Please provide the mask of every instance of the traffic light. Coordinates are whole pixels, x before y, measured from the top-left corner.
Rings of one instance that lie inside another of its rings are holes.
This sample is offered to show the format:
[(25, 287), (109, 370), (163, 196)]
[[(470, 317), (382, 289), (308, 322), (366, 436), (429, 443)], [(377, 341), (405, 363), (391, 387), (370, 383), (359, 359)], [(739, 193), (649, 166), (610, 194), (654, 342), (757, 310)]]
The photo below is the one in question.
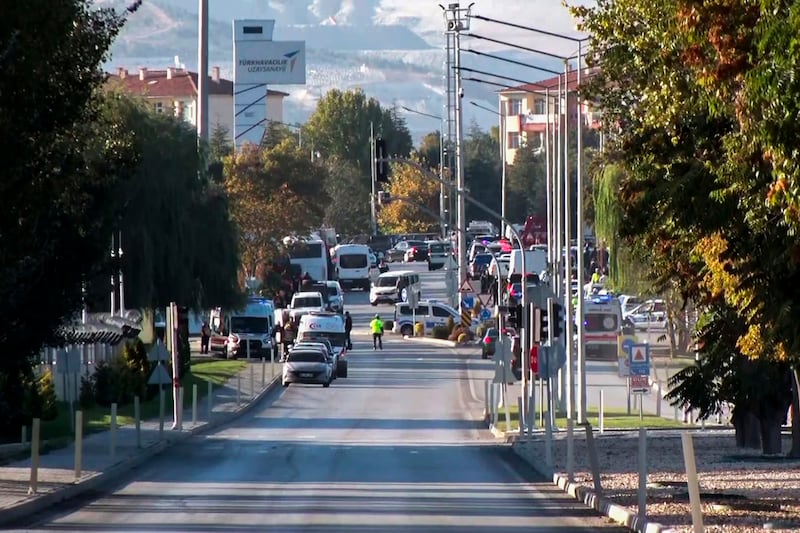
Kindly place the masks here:
[(550, 337), (550, 331), (551, 327), (550, 322), (550, 315), (548, 309), (538, 309), (540, 315), (539, 324), (538, 336), (540, 340), (536, 342), (545, 342), (549, 341)]
[(550, 330), (552, 335), (551, 339), (555, 339), (561, 337), (563, 333), (563, 325), (565, 321), (563, 306), (553, 298), (548, 298), (548, 307)]
[(380, 183), (388, 183), (389, 179), (389, 165), (387, 160), (388, 154), (385, 141), (381, 138), (377, 138), (375, 141), (375, 171), (376, 181)]
[(534, 304), (529, 304), (529, 318), (528, 329), (530, 332), (530, 339), (532, 343), (537, 343), (541, 342), (540, 333), (541, 309), (537, 308)]
[(523, 323), (522, 319), (523, 313), (522, 304), (517, 305), (508, 307), (508, 313), (506, 319), (506, 325), (515, 329), (519, 330)]

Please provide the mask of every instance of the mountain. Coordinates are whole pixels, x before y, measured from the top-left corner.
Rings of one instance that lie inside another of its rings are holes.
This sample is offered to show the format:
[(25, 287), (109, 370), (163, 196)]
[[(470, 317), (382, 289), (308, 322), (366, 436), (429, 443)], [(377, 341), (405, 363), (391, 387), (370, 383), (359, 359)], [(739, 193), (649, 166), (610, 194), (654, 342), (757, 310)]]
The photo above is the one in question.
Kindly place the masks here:
[[(304, 40), (307, 47), (307, 82), (305, 86), (275, 86), (291, 95), (286, 101), (284, 119), (288, 122), (303, 122), (313, 111), (319, 98), (332, 88), (345, 89), (359, 87), (386, 106), (404, 106), (436, 116), (445, 114), (443, 18), (435, 4), (415, 0), (240, 0), (228, 2), (210, 0), (209, 63), (220, 67), (223, 77), (232, 77), (232, 20), (240, 18), (275, 18), (275, 40)], [(110, 72), (121, 66), (132, 69), (142, 66), (161, 68), (177, 63), (196, 71), (197, 43), (197, 0), (146, 0), (131, 17), (112, 48), (112, 58), (105, 66)], [(497, 108), (496, 86), (465, 81), (464, 119), (466, 124), (474, 121), (484, 130), (497, 123), (497, 117), (466, 103), (473, 100), (493, 109)], [(538, 81), (551, 75), (465, 52), (461, 57), (463, 66), (525, 81)], [(437, 120), (406, 112), (405, 117), (415, 140), (442, 126)], [(532, 61), (551, 69), (560, 68), (557, 62), (541, 60), (516, 50), (491, 50), (493, 54), (523, 62)], [(129, 0), (96, 0), (100, 6), (124, 9)], [(506, 85), (517, 85), (516, 81), (471, 73), (464, 74)], [(464, 46), (489, 52), (484, 41), (465, 40)], [(506, 0), (512, 12), (514, 4), (533, 3), (537, 0)]]

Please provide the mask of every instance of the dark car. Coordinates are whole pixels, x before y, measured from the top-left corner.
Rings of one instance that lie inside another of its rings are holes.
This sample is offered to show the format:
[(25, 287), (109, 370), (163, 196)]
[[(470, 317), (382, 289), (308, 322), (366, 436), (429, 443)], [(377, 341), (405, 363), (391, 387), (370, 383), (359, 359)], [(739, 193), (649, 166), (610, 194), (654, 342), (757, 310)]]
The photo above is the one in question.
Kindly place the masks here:
[(427, 261), (429, 254), (428, 244), (423, 242), (419, 244), (415, 244), (407, 249), (404, 260), (407, 262)]
[(495, 355), (497, 343), (499, 339), (499, 331), (495, 328), (488, 328), (482, 340), (482, 359), (487, 359)]
[(469, 276), (473, 279), (479, 279), (484, 271), (487, 269), (493, 258), (493, 255), (488, 253), (478, 253), (469, 264)]
[(425, 246), (424, 241), (405, 240), (399, 242), (393, 247), (386, 251), (384, 258), (384, 262), (400, 262), (404, 261), (406, 253), (408, 249), (417, 246)]

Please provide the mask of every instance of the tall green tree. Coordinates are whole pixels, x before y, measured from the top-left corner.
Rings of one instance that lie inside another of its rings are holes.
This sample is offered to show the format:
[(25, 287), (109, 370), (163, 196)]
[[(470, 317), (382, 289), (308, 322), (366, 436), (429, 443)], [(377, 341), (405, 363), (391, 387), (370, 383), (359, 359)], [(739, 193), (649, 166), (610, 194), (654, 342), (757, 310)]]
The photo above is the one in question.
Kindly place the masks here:
[[(717, 5), (683, 2), (646, 3), (639, 0), (621, 0), (575, 10), (594, 39), (589, 61), (600, 68), (586, 90), (587, 97), (601, 105), (610, 135), (606, 160), (621, 164), (625, 172), (618, 192), (623, 212), (622, 236), (638, 254), (648, 257), (649, 274), (659, 287), (670, 284), (706, 308), (731, 307), (742, 328), (716, 328), (719, 333), (736, 337), (722, 340), (744, 357), (763, 361), (767, 366), (739, 375), (755, 387), (771, 388), (789, 398), (789, 387), (773, 380), (775, 367), (792, 366), (795, 384), (800, 357), (800, 327), (791, 312), (800, 298), (800, 264), (790, 196), (780, 193), (793, 182), (781, 180), (797, 173), (785, 158), (787, 142), (797, 126), (787, 120), (798, 96), (796, 85), (775, 66), (794, 54), (791, 46), (780, 50), (776, 64), (771, 45), (797, 32), (793, 5), (763, 5), (731, 2), (721, 11)], [(764, 450), (773, 454), (780, 450), (779, 402), (768, 402), (757, 415)], [(800, 424), (794, 430), (793, 454), (800, 454)], [(749, 404), (736, 404), (736, 415), (744, 415)], [(711, 314), (709, 321), (722, 320), (722, 314)], [(715, 344), (707, 341), (704, 351)]]
[(423, 137), (416, 151), (422, 163), (428, 167), (435, 169), (438, 169), (441, 159), (441, 135), (439, 131), (435, 131), (427, 134)]
[(4, 353), (0, 360), (0, 432), (17, 435), (22, 419), (23, 383), (30, 381), (31, 362), (44, 343), (53, 340), (55, 330), (81, 306), (81, 281), (106, 253), (111, 234), (112, 207), (111, 194), (115, 181), (126, 178), (135, 159), (128, 132), (101, 114), (99, 89), (104, 79), (99, 66), (107, 59), (107, 51), (125, 21), (123, 17), (108, 9), (98, 9), (86, 0), (67, 0), (55, 3), (42, 0), (5, 3), (0, 21), (0, 134), (4, 147), (3, 167), (0, 171), (0, 197), (5, 205), (0, 215), (0, 310), (7, 321), (0, 335)]
[(370, 200), (371, 188), (368, 180), (353, 163), (333, 158), (324, 162), (327, 171), (327, 175), (324, 182), (324, 190), (329, 201), (325, 207), (324, 222), (327, 226), (334, 227), (340, 235), (354, 235), (371, 233), (371, 219)]
[(371, 176), (370, 143), (370, 127), (372, 126), (375, 136), (379, 136), (386, 140), (389, 155), (408, 156), (413, 148), (413, 143), (404, 119), (393, 109), (384, 109), (375, 98), (370, 98), (360, 89), (342, 91), (335, 89), (330, 91), (318, 101), (317, 108), (306, 123), (306, 133), (313, 150), (320, 153), (322, 158), (336, 158), (356, 164), (363, 176)]
[(506, 186), (507, 218), (513, 223), (523, 223), (529, 215), (546, 216), (547, 211), (546, 188), (546, 167), (544, 154), (540, 150), (526, 144), (519, 148), (515, 154), (514, 163), (507, 169)]
[(222, 189), (205, 175), (198, 157), (196, 130), (178, 118), (153, 112), (143, 102), (113, 92), (106, 105), (132, 135), (139, 160), (133, 178), (117, 189), (115, 196), (124, 207), (115, 226), (122, 236), (126, 297), (126, 306), (132, 308), (164, 307), (172, 301), (195, 308), (229, 305), (239, 300), (238, 284), (239, 258), (236, 234), (232, 225)]
[[(497, 139), (488, 132), (481, 130), (476, 122), (471, 122), (464, 144), (465, 185), (470, 190), (470, 195), (479, 200), (488, 207), (498, 213), (501, 213), (501, 181), (502, 171), (500, 149)], [(489, 220), (493, 218), (484, 211), (471, 203), (467, 202), (466, 207), (466, 220)], [(492, 221), (499, 226), (499, 220)]]

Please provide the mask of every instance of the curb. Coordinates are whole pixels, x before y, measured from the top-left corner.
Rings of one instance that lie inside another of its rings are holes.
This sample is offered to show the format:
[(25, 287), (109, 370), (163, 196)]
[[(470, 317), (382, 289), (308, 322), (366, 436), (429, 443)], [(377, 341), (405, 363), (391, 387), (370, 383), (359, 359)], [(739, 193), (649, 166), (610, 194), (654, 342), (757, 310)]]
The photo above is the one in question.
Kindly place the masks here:
[(535, 470), (546, 478), (550, 478), (557, 487), (577, 500), (625, 527), (640, 533), (661, 533), (670, 530), (660, 524), (641, 519), (635, 511), (615, 503), (606, 498), (597, 496), (594, 490), (570, 481), (563, 475), (553, 472), (543, 465), (539, 464), (527, 456), (524, 449), (520, 450), (512, 442), (512, 450)]
[(150, 459), (176, 444), (195, 436), (205, 433), (236, 420), (249, 412), (280, 384), (280, 376), (276, 375), (274, 379), (248, 403), (231, 412), (227, 415), (205, 423), (185, 432), (174, 434), (162, 441), (150, 445), (141, 449), (139, 453), (109, 467), (102, 471), (76, 481), (62, 488), (22, 502), (8, 509), (0, 511), (0, 527), (22, 520), (28, 516), (40, 513), (57, 504), (77, 497), (86, 492), (97, 489), (112, 480), (132, 470), (145, 463)]

